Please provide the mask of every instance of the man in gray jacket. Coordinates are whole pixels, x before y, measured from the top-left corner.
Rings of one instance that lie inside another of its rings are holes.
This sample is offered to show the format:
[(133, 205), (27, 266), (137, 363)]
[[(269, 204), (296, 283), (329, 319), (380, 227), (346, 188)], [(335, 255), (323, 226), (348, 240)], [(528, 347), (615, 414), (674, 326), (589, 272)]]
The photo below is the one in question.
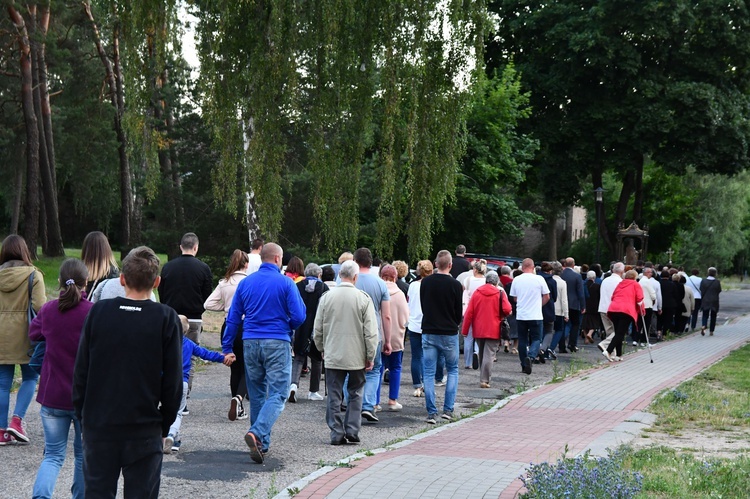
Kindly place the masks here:
[[(326, 382), (328, 389), (328, 401), (326, 415), (328, 425), (331, 430), (331, 445), (338, 445), (360, 442), (359, 435), (365, 378), (365, 372), (372, 370), (378, 345), (378, 328), (374, 305), (368, 294), (354, 287), (360, 270), (358, 264), (353, 261), (345, 261), (341, 266), (339, 273), (340, 283), (321, 297), (314, 325), (314, 342), (319, 351), (323, 354), (326, 370)], [(344, 385), (347, 377), (348, 404), (344, 415), (342, 408)]]

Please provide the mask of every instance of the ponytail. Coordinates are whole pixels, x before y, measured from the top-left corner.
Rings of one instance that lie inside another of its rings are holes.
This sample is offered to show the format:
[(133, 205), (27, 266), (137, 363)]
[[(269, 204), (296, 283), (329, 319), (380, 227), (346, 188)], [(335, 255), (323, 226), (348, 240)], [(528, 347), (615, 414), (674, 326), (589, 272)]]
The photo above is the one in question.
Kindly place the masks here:
[(60, 292), (58, 302), (58, 308), (61, 313), (77, 306), (83, 298), (82, 292), (86, 285), (88, 277), (88, 270), (84, 263), (78, 259), (73, 258), (64, 260), (60, 268)]

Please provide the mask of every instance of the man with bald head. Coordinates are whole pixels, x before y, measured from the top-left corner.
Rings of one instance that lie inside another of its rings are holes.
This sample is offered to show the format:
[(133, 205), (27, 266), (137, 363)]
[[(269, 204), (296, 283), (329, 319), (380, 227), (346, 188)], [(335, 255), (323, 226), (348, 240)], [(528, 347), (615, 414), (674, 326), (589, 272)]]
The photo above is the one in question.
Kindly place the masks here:
[(516, 318), (519, 344), (518, 349), (523, 373), (529, 375), (532, 371), (532, 360), (538, 356), (542, 335), (543, 312), (542, 307), (550, 300), (550, 291), (545, 279), (535, 273), (535, 265), (532, 259), (528, 258), (522, 261), (521, 269), (523, 273), (514, 279), (511, 284), (510, 295), (516, 302)]
[(292, 364), (291, 345), (293, 330), (303, 323), (306, 317), (306, 308), (293, 280), (280, 273), (283, 255), (282, 247), (274, 243), (268, 243), (263, 246), (260, 254), (262, 263), (258, 271), (241, 280), (237, 288), (226, 322), (226, 328), (222, 343), (222, 349), (225, 354), (231, 354), (233, 344), (239, 325), (243, 325), (243, 349), (250, 406), (250, 428), (245, 437), (252, 460), (259, 464), (263, 463), (264, 455), (269, 450), (271, 429), (284, 408), (291, 382), (291, 368)]

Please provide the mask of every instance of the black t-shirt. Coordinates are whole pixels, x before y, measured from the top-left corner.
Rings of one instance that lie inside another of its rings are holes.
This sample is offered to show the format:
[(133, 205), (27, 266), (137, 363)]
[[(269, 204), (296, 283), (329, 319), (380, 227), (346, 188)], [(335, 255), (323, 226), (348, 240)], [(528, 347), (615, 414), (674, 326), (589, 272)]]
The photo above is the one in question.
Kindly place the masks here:
[(467, 259), (463, 257), (457, 256), (452, 258), (452, 267), (450, 271), (450, 275), (455, 279), (464, 272), (471, 270), (471, 265)]
[(423, 334), (453, 335), (457, 333), (462, 317), (462, 303), (463, 287), (456, 279), (447, 274), (436, 273), (426, 277), (421, 281), (420, 292), (420, 300), (423, 314), (422, 329)]
[(73, 403), (76, 413), (82, 420), (85, 437), (108, 441), (116, 441), (165, 436), (175, 419), (182, 398), (182, 327), (175, 311), (165, 305), (147, 300), (133, 300), (121, 297), (95, 302), (85, 321), (75, 363), (73, 386)]

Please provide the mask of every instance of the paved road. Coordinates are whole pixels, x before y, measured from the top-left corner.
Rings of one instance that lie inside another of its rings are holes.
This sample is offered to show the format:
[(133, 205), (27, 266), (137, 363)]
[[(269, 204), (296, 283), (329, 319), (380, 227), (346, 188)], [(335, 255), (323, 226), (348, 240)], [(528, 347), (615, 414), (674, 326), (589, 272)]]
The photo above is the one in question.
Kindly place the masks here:
[[(424, 398), (413, 398), (409, 368), (410, 354), (407, 341), (399, 401), (405, 406), (401, 413), (380, 413), (380, 423), (364, 425), (361, 435), (363, 442), (358, 446), (333, 447), (329, 445), (324, 402), (313, 402), (302, 398), (298, 404), (288, 404), (274, 429), (271, 452), (263, 466), (251, 463), (243, 438), (248, 426), (246, 421), (229, 422), (226, 417), (229, 398), (229, 370), (222, 365), (208, 364), (201, 367), (189, 402), (190, 414), (183, 421), (183, 447), (178, 455), (164, 457), (161, 496), (166, 498), (203, 497), (249, 497), (258, 498), (274, 496), (299, 480), (356, 452), (382, 448), (388, 443), (409, 438), (430, 428), (425, 422)], [(535, 365), (532, 376), (522, 375), (517, 356), (501, 353), (493, 368), (492, 389), (479, 389), (478, 371), (460, 369), (456, 414), (468, 415), (482, 405), (492, 405), (513, 395), (563, 376), (567, 371), (602, 363), (603, 358), (596, 347), (589, 345), (576, 354), (563, 355), (553, 364)], [(38, 404), (34, 401), (27, 414), (28, 432), (33, 442), (26, 446), (8, 446), (0, 448), (0, 498), (24, 498), (29, 496), (43, 452), (43, 439)], [(750, 302), (750, 290), (722, 293), (722, 312), (736, 317)], [(512, 425), (500, 421), (481, 439), (498, 446), (516, 431)], [(55, 496), (65, 497), (72, 480), (71, 455), (61, 471)], [(459, 448), (474, 448), (458, 440), (442, 449), (448, 457)], [(219, 335), (207, 332), (203, 345), (219, 348)], [(474, 461), (464, 461), (467, 470), (475, 469)], [(498, 413), (507, 414), (514, 401)], [(564, 385), (554, 384), (533, 393)], [(300, 393), (309, 386), (303, 379)], [(515, 461), (509, 461), (509, 469), (514, 469)], [(387, 398), (387, 385), (382, 392)]]
[(472, 419), (449, 425), (370, 456), (363, 456), (346, 467), (330, 468), (327, 473), (312, 480), (303, 480), (292, 486), (301, 489), (296, 498), (357, 498), (377, 494), (385, 497), (460, 498), (514, 498), (522, 488), (519, 476), (530, 462), (554, 461), (567, 449), (569, 456), (589, 451), (594, 455), (606, 455), (606, 450), (633, 439), (644, 428), (653, 422), (653, 416), (644, 412), (654, 396), (662, 390), (679, 384), (720, 359), (733, 349), (748, 342), (749, 318), (742, 318), (729, 325), (718, 327), (715, 337), (702, 337), (696, 333), (680, 339), (660, 344), (653, 351), (654, 363), (650, 363), (648, 353), (643, 351), (627, 356), (625, 361), (593, 369), (584, 376), (575, 377), (560, 384), (550, 384), (498, 405), (494, 410)]

